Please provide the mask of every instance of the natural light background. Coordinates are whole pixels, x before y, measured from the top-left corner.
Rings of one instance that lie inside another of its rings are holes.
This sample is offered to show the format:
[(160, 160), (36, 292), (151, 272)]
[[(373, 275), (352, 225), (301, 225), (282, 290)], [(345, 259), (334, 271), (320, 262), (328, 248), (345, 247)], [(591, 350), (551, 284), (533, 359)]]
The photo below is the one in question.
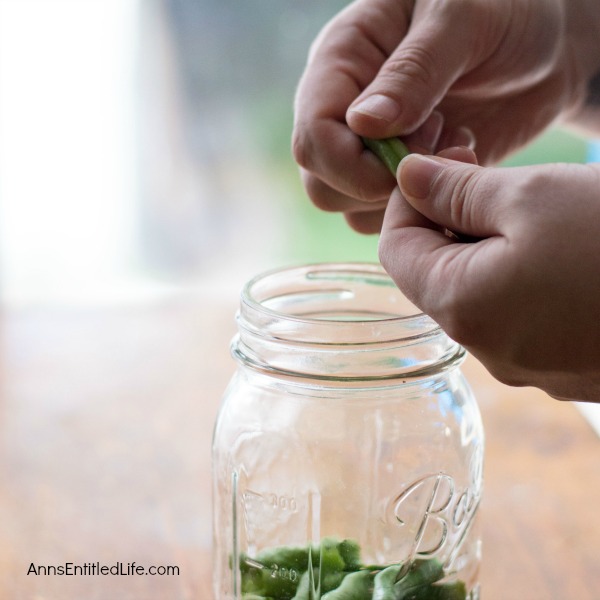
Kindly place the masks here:
[[(244, 280), (262, 270), (291, 263), (327, 260), (376, 260), (376, 237), (358, 235), (347, 228), (341, 215), (321, 213), (305, 198), (289, 149), (294, 89), (312, 39), (327, 19), (347, 3), (342, 0), (254, 0), (248, 3), (225, 0), (0, 0), (0, 288), (4, 304), (117, 302), (188, 287), (239, 289)], [(509, 162), (585, 161), (586, 145), (581, 139), (554, 130)]]
[(137, 28), (137, 3), (133, 0), (6, 0), (0, 3), (0, 279), (5, 299), (37, 299), (66, 297), (97, 292), (129, 277), (135, 261), (135, 225), (138, 197), (135, 176), (135, 148), (132, 128), (134, 88), (134, 52)]
[[(245, 3), (226, 0), (0, 0), (0, 302), (6, 306), (55, 305), (63, 307), (134, 304), (190, 289), (235, 298), (245, 280), (266, 269), (297, 263), (336, 260), (376, 260), (377, 237), (352, 233), (340, 215), (323, 213), (312, 206), (303, 192), (289, 149), (292, 123), (292, 98), (310, 43), (324, 22), (347, 3), (343, 0), (254, 0)], [(600, 146), (555, 129), (509, 160), (506, 165), (561, 161), (600, 160)], [(600, 432), (600, 407), (582, 407)]]

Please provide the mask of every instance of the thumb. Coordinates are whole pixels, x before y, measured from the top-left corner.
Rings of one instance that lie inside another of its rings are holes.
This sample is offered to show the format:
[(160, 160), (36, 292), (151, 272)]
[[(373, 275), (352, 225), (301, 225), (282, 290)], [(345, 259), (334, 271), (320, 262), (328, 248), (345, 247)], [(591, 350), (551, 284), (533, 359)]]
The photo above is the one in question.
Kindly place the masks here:
[(481, 238), (489, 237), (501, 234), (504, 223), (504, 204), (501, 200), (505, 186), (502, 170), (481, 167), (438, 157), (428, 157), (412, 153), (400, 163), (397, 174), (399, 186), (403, 196), (413, 208), (433, 222), (444, 227), (453, 232)]
[(470, 15), (456, 9), (454, 5), (463, 3), (424, 1), (416, 4), (411, 26), (406, 36), (382, 66), (375, 78), (350, 106), (346, 115), (348, 126), (359, 135), (370, 137), (388, 137), (408, 134), (418, 128), (444, 97), (450, 87), (469, 67), (473, 59), (473, 49), (477, 27)]

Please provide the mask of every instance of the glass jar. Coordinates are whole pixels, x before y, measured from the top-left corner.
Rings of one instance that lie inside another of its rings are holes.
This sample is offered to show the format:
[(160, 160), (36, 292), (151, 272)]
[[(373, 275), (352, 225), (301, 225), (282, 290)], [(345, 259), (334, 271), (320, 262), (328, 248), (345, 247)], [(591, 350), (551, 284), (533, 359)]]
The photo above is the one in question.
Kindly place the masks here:
[(231, 348), (239, 367), (223, 399), (213, 439), (214, 579), (215, 600), (473, 600), (479, 597), (480, 539), (476, 519), (482, 486), (483, 430), (478, 407), (459, 367), (466, 353), (431, 318), (421, 313), (404, 297), (380, 266), (368, 264), (320, 264), (274, 271), (251, 280), (242, 291), (237, 333)]

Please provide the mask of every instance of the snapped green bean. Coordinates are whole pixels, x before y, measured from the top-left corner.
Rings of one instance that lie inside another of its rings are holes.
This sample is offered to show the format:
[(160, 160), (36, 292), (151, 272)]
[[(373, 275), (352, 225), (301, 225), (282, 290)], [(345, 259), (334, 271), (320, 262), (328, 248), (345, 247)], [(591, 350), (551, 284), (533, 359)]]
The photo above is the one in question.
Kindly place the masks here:
[(441, 582), (445, 575), (441, 562), (435, 559), (416, 559), (404, 570), (402, 564), (380, 565), (365, 565), (361, 562), (359, 545), (354, 541), (325, 538), (320, 543), (302, 547), (278, 547), (265, 550), (251, 558), (243, 554), (239, 558), (242, 600), (313, 600), (317, 598), (324, 600), (466, 600), (467, 595), (465, 583), (459, 580)]
[(410, 153), (405, 144), (397, 137), (382, 139), (375, 139), (362, 137), (363, 142), (367, 148), (377, 155), (395, 177), (399, 162)]

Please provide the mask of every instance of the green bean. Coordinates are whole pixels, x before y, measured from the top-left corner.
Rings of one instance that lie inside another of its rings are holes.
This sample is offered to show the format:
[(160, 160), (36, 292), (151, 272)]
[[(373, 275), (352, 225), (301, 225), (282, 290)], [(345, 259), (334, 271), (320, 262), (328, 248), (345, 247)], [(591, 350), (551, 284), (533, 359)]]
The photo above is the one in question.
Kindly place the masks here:
[(466, 587), (463, 581), (448, 583), (439, 583), (444, 576), (443, 568), (440, 562), (434, 559), (429, 560), (417, 560), (413, 562), (408, 572), (397, 581), (399, 575), (402, 571), (402, 565), (393, 565), (381, 571), (375, 576), (372, 600), (466, 600)]
[(344, 563), (344, 571), (356, 571), (362, 568), (360, 557), (360, 546), (354, 540), (344, 539), (338, 546), (338, 551)]
[(373, 591), (373, 576), (371, 572), (367, 571), (355, 571), (345, 576), (341, 584), (335, 589), (325, 594), (321, 600), (371, 600)]
[(321, 569), (326, 572), (339, 572), (345, 570), (345, 562), (340, 553), (340, 542), (334, 538), (324, 538), (321, 543), (313, 546), (312, 553), (312, 561), (313, 567)]
[(461, 581), (443, 581), (446, 575), (440, 561), (433, 559), (416, 559), (408, 565), (396, 564), (382, 566), (362, 564), (359, 545), (353, 540), (338, 540), (334, 538), (324, 538), (321, 543), (300, 547), (281, 546), (264, 550), (251, 559), (241, 554), (240, 561), (242, 600), (314, 600), (316, 595), (325, 600), (466, 600), (467, 592), (465, 583)]
[(395, 137), (383, 139), (377, 139), (362, 137), (365, 146), (375, 153), (395, 177), (398, 166), (401, 160), (411, 152), (408, 149), (405, 145), (399, 138)]
[(456, 582), (444, 584), (435, 584), (430, 586), (426, 595), (419, 596), (419, 600), (466, 600), (467, 594), (466, 587), (463, 581), (456, 581)]
[(242, 592), (279, 600), (290, 600), (294, 597), (300, 576), (307, 569), (309, 553), (306, 547), (279, 547), (265, 550), (257, 555), (255, 559), (249, 559), (245, 556), (240, 557), (240, 570), (242, 574)]
[[(326, 594), (332, 590), (338, 589), (343, 582), (346, 574), (343, 572), (337, 572), (331, 573), (323, 572), (322, 578), (318, 569), (314, 571), (308, 571), (303, 574), (299, 584), (295, 595), (292, 600), (313, 600), (314, 596), (314, 591), (318, 588), (321, 594)], [(359, 600), (363, 600), (361, 597)]]

